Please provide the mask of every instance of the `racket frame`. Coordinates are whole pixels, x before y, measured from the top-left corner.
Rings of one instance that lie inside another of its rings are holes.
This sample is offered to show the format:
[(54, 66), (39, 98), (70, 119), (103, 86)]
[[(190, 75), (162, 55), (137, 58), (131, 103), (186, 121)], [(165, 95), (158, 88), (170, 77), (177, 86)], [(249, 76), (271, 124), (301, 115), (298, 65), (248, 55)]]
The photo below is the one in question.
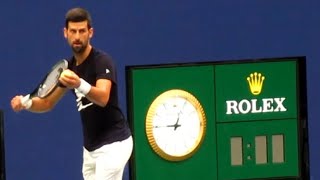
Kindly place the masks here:
[[(58, 78), (59, 78), (62, 72), (68, 68), (68, 61), (64, 59), (62, 59), (56, 63), (46, 75), (36, 88), (30, 93), (21, 98), (21, 104), (29, 109), (32, 104), (32, 98), (34, 97), (38, 97), (42, 99), (47, 97), (48, 96), (57, 88), (59, 82)], [(45, 95), (39, 95), (39, 91), (44, 85), (45, 87), (45, 82), (46, 82), (48, 77), (52, 72), (56, 71), (57, 66), (62, 66), (57, 70), (61, 72), (59, 72), (55, 83)]]

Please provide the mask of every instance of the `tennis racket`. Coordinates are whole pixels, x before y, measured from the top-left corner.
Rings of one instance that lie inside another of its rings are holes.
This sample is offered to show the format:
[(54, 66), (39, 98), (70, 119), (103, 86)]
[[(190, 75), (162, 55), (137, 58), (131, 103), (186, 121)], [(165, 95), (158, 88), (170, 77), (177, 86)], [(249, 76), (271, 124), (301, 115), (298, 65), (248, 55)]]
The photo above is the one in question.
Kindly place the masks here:
[(64, 59), (56, 63), (46, 75), (39, 85), (29, 94), (25, 96), (21, 99), (21, 102), (23, 106), (26, 106), (31, 103), (31, 99), (34, 97), (44, 98), (51, 94), (56, 87), (57, 87), (59, 80), (59, 78), (61, 74), (64, 70), (68, 68), (68, 61)]

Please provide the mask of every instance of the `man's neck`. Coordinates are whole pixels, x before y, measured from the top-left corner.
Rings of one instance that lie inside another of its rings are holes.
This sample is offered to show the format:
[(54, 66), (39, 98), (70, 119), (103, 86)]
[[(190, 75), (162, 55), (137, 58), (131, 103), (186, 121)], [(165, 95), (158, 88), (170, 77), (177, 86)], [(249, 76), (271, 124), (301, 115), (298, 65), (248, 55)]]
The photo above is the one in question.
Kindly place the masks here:
[(89, 44), (83, 53), (74, 53), (74, 57), (76, 61), (76, 65), (79, 65), (83, 63), (89, 55), (91, 51), (92, 47), (91, 44), (90, 46)]

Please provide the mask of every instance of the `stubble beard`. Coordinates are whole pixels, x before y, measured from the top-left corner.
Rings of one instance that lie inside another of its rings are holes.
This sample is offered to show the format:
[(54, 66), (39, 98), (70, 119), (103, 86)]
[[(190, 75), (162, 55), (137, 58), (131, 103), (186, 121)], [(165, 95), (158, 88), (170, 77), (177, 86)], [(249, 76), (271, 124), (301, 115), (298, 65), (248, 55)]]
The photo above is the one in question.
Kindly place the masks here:
[(80, 54), (84, 52), (87, 46), (87, 44), (83, 44), (80, 46), (72, 46), (72, 51), (76, 54)]

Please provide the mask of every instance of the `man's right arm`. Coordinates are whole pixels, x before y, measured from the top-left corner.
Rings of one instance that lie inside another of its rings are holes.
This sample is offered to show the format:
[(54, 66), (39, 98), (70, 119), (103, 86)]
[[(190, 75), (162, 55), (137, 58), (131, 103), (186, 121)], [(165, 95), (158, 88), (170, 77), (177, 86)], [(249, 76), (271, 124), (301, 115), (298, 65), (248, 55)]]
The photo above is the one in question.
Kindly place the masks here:
[(11, 101), (11, 106), (14, 111), (18, 112), (22, 110), (25, 110), (36, 113), (41, 113), (50, 111), (64, 95), (66, 93), (67, 89), (58, 86), (49, 96), (43, 99), (36, 97), (32, 98), (32, 104), (30, 108), (26, 109), (21, 103), (21, 98), (24, 96), (19, 95), (14, 97)]

